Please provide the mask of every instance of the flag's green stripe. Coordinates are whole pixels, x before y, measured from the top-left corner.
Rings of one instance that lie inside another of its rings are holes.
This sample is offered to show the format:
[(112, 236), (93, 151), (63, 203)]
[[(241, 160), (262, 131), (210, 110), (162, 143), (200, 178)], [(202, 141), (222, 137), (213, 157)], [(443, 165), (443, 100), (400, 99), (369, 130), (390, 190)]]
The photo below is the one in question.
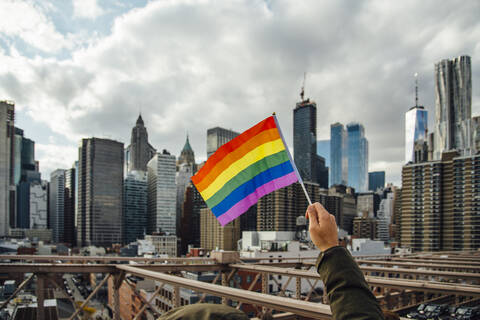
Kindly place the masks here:
[(225, 184), (222, 188), (206, 201), (209, 208), (213, 208), (230, 194), (234, 190), (257, 175), (269, 169), (270, 168), (289, 160), (286, 150), (282, 150), (282, 151), (266, 157), (254, 163), (242, 171)]

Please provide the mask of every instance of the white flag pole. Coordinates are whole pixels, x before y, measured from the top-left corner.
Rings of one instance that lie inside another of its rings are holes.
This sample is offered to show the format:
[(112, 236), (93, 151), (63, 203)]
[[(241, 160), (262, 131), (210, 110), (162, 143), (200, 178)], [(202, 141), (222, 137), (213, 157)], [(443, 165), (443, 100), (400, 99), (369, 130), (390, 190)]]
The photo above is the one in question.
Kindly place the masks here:
[(312, 204), (311, 200), (307, 192), (302, 179), (294, 162), (287, 145), (282, 132), (275, 113), (272, 114), (272, 115), (275, 121), (276, 126), (279, 132), (284, 145), (288, 156), (292, 166), (298, 179), (299, 183), (300, 183), (305, 195), (309, 205), (313, 205)]

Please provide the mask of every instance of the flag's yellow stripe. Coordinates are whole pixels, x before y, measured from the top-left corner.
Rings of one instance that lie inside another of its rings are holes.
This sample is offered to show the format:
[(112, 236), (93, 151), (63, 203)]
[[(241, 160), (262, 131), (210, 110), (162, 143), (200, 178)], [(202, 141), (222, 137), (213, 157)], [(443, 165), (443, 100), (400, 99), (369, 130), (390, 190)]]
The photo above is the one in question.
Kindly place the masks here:
[(207, 188), (200, 192), (204, 200), (207, 201), (211, 197), (218, 191), (229, 181), (246, 168), (256, 162), (266, 157), (279, 152), (286, 149), (281, 138), (276, 140), (263, 144), (254, 149), (238, 160), (230, 165), (227, 169), (222, 172)]

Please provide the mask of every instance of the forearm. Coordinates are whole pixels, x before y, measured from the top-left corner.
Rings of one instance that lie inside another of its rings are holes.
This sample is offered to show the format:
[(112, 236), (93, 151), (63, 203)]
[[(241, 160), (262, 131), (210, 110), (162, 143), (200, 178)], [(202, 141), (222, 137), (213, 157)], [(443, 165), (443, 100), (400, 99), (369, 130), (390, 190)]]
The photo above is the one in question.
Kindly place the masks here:
[(345, 248), (337, 246), (327, 250), (321, 255), (317, 261), (317, 270), (323, 280), (332, 311), (333, 319), (337, 320), (350, 319), (366, 320), (367, 319), (384, 319), (383, 314), (375, 297), (369, 288), (362, 273), (350, 254)]

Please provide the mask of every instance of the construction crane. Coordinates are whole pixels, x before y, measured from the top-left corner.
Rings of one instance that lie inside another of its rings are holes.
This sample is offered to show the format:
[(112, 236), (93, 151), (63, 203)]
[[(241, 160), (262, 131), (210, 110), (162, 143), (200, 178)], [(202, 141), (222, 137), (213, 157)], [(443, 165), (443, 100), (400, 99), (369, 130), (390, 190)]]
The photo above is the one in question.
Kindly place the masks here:
[(300, 95), (302, 103), (304, 100), (305, 102), (304, 97), (304, 93), (306, 78), (306, 72), (304, 72), (304, 77), (302, 86)]

